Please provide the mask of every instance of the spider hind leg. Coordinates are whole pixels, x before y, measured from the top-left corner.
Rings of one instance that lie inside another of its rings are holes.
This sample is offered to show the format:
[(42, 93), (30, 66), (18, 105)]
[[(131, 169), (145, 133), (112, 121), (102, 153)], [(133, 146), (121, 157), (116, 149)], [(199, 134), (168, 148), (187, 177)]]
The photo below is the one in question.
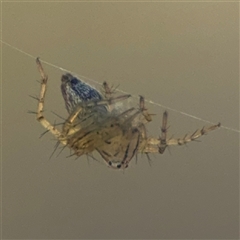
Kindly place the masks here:
[(184, 137), (180, 138), (167, 138), (167, 132), (168, 128), (167, 126), (168, 114), (166, 110), (163, 114), (161, 130), (161, 136), (158, 138), (148, 137), (143, 143), (140, 149), (141, 152), (148, 153), (157, 153), (163, 154), (165, 150), (168, 146), (178, 145), (180, 146), (196, 140), (202, 136), (220, 127), (221, 125), (220, 123), (207, 127), (203, 127), (202, 129), (198, 129), (191, 134), (186, 134)]

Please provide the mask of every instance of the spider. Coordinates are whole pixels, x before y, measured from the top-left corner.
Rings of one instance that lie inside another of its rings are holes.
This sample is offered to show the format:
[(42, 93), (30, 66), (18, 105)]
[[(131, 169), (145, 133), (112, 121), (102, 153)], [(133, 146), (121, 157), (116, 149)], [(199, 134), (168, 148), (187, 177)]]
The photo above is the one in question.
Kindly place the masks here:
[(60, 143), (69, 148), (75, 153), (71, 154), (79, 157), (83, 155), (91, 155), (92, 151), (97, 151), (105, 161), (108, 166), (114, 169), (126, 169), (133, 157), (140, 153), (148, 154), (151, 153), (158, 153), (163, 154), (167, 147), (173, 145), (182, 145), (195, 140), (211, 131), (220, 127), (220, 123), (197, 130), (191, 134), (187, 134), (182, 138), (167, 138), (167, 126), (168, 114), (166, 110), (163, 114), (161, 132), (161, 136), (157, 138), (148, 137), (146, 133), (146, 124), (152, 120), (152, 114), (149, 114), (145, 105), (145, 101), (143, 96), (139, 96), (139, 107), (123, 108), (121, 103), (131, 97), (131, 95), (122, 95), (115, 97), (115, 90), (104, 81), (102, 92), (98, 91), (89, 85), (69, 73), (62, 75), (61, 82), (62, 80), (61, 89), (62, 93), (68, 113), (68, 117), (63, 124), (62, 129), (58, 130), (55, 125), (52, 124), (43, 116), (44, 102), (48, 77), (45, 73), (39, 58), (37, 58), (36, 63), (41, 76), (41, 86), (36, 118), (47, 131), (51, 132)]

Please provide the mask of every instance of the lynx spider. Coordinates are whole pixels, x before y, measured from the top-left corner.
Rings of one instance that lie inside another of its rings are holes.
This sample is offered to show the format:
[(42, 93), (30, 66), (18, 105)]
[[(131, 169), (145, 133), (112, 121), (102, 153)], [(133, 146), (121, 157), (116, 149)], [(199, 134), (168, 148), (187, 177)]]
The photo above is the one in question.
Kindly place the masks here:
[[(37, 58), (36, 63), (41, 76), (41, 84), (40, 95), (38, 100), (37, 119), (45, 129), (53, 134), (57, 140), (65, 146), (70, 148), (74, 153), (73, 155), (81, 156), (85, 154), (89, 155), (96, 150), (103, 158), (109, 167), (116, 169), (123, 169), (127, 168), (131, 159), (139, 153), (158, 153), (163, 154), (167, 147), (173, 145), (182, 145), (195, 140), (211, 131), (220, 127), (220, 123), (197, 130), (191, 134), (187, 134), (182, 138), (167, 138), (167, 126), (168, 114), (166, 110), (163, 114), (161, 133), (159, 138), (148, 137), (146, 133), (146, 129), (145, 125), (152, 120), (151, 114), (149, 114), (145, 106), (144, 97), (140, 96), (139, 103), (139, 108), (131, 108), (121, 111), (117, 110), (116, 105), (124, 100), (128, 99), (131, 95), (122, 95), (117, 97), (113, 97), (114, 90), (105, 82), (103, 84), (103, 91), (101, 93), (70, 74), (69, 73), (62, 75), (62, 92), (69, 115), (64, 123), (61, 132), (43, 116), (44, 103), (48, 78), (44, 71), (39, 58)], [(78, 88), (80, 83), (83, 87)]]

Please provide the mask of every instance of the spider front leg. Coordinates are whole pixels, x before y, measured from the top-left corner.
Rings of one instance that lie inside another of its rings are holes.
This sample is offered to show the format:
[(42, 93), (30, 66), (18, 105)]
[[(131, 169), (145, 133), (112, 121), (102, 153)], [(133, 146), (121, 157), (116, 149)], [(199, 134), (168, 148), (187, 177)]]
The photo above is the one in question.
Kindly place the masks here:
[(44, 71), (41, 63), (39, 58), (37, 58), (36, 61), (37, 66), (41, 76), (41, 86), (39, 99), (38, 104), (36, 120), (40, 122), (42, 126), (53, 134), (56, 138), (62, 142), (62, 144), (66, 145), (66, 142), (67, 141), (59, 139), (61, 138), (61, 133), (47, 120), (46, 119), (43, 115), (44, 103), (45, 99), (46, 89), (48, 78)]

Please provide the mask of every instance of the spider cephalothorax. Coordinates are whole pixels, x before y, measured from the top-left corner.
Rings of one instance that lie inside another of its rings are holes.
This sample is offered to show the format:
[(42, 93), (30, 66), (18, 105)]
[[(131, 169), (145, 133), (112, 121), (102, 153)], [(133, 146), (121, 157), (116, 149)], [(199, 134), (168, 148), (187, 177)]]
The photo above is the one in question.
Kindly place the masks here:
[(221, 123), (209, 127), (205, 127), (200, 130), (195, 131), (193, 134), (187, 135), (183, 138), (167, 138), (167, 121), (168, 115), (166, 111), (163, 113), (163, 117), (161, 131), (161, 137), (157, 138), (148, 137), (146, 133), (146, 124), (152, 120), (151, 116), (148, 112), (145, 106), (144, 98), (140, 96), (138, 108), (118, 108), (118, 104), (132, 96), (129, 95), (113, 96), (113, 91), (105, 81), (103, 84), (103, 89), (102, 93), (79, 79), (68, 73), (63, 75), (61, 89), (62, 93), (69, 116), (64, 123), (61, 131), (47, 121), (43, 115), (44, 100), (45, 96), (48, 77), (44, 72), (43, 68), (39, 59), (36, 62), (42, 78), (40, 94), (37, 115), (37, 120), (49, 131), (56, 137), (58, 141), (69, 148), (74, 151), (74, 155), (81, 156), (85, 154), (88, 155), (95, 151), (99, 153), (108, 165), (110, 167), (116, 169), (123, 169), (127, 168), (131, 159), (139, 153), (164, 153), (165, 149), (170, 145), (182, 145), (194, 140), (219, 127)]

